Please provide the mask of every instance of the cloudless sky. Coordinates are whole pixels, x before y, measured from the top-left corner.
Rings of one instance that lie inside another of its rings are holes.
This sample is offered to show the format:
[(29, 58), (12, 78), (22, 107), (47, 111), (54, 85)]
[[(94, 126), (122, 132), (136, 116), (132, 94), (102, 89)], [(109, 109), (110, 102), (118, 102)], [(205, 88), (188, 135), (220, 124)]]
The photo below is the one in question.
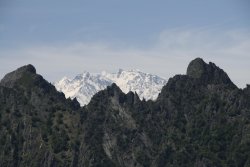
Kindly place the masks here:
[[(187, 50), (193, 49), (200, 46), (195, 44), (189, 49), (188, 43), (194, 41), (192, 36), (196, 36), (196, 32), (204, 31), (206, 35), (212, 34), (216, 34), (207, 41), (199, 40), (195, 42), (214, 43), (222, 46), (226, 43), (228, 47), (227, 52), (230, 47), (240, 48), (243, 47), (245, 53), (239, 52), (240, 56), (245, 57), (244, 63), (250, 60), (249, 55), (243, 55), (249, 50), (246, 50), (249, 45), (250, 11), (250, 0), (132, 0), (25, 0), (0, 0), (0, 61), (1, 65), (0, 72), (1, 79), (4, 74), (15, 67), (23, 65), (22, 63), (31, 63), (39, 67), (42, 74), (52, 81), (61, 78), (64, 72), (66, 76), (79, 73), (85, 70), (96, 72), (102, 70), (116, 71), (121, 66), (124, 68), (139, 68), (145, 71), (155, 73), (165, 77), (170, 77), (171, 74), (162, 72), (163, 69), (157, 69), (157, 63), (151, 65), (147, 62), (139, 64), (130, 65), (130, 61), (123, 61), (123, 63), (112, 62), (112, 58), (101, 54), (102, 50), (96, 55), (96, 59), (110, 59), (111, 64), (117, 64), (112, 66), (104, 66), (100, 60), (91, 66), (83, 63), (88, 59), (88, 55), (80, 54), (86, 51), (81, 47), (79, 55), (81, 60), (70, 65), (66, 66), (58, 66), (54, 63), (54, 68), (50, 67), (50, 72), (55, 74), (49, 74), (46, 65), (46, 61), (57, 62), (60, 64), (65, 63), (70, 59), (70, 52), (63, 62), (52, 56), (43, 59), (44, 64), (31, 58), (25, 58), (25, 50), (36, 48), (37, 53), (40, 52), (38, 48), (45, 48), (52, 47), (58, 50), (63, 49), (66, 47), (72, 48), (77, 43), (94, 46), (98, 50), (101, 44), (105, 43), (104, 47), (109, 46), (109, 53), (117, 49), (121, 49), (120, 54), (126, 56), (126, 51), (132, 48), (137, 51), (135, 54), (156, 45), (158, 46), (165, 32), (172, 32), (182, 39), (186, 37), (179, 36), (185, 32), (192, 32), (188, 42), (184, 43), (180, 41), (176, 44), (175, 37), (171, 37), (173, 43), (169, 40), (172, 45), (176, 45), (177, 49), (180, 45)], [(227, 69), (231, 69), (226, 65), (231, 63), (236, 57), (230, 59), (230, 63), (226, 63), (222, 61), (223, 57), (211, 58), (205, 56), (206, 61), (218, 61), (221, 65)], [(227, 33), (235, 34), (234, 40), (230, 44), (222, 39), (227, 39)], [(249, 72), (250, 61), (242, 67), (244, 67), (242, 74)], [(211, 48), (217, 56), (221, 47), (216, 46), (216, 48)], [(180, 71), (166, 67), (166, 71), (172, 71), (171, 75)], [(241, 78), (242, 82), (250, 82), (250, 78)], [(182, 59), (187, 66), (190, 57)], [(237, 67), (241, 66), (242, 62), (236, 60)], [(165, 55), (164, 60), (174, 59)], [(150, 60), (154, 61), (154, 54), (152, 54)], [(223, 34), (218, 40), (217, 34)], [(166, 53), (172, 48), (168, 46)], [(157, 46), (153, 49), (157, 53)], [(203, 39), (204, 33), (199, 38)], [(183, 66), (176, 61), (177, 65)], [(163, 42), (159, 45), (167, 44)], [(238, 43), (243, 44), (238, 47)], [(59, 69), (65, 67), (69, 69)], [(20, 62), (18, 58), (23, 59)], [(134, 61), (140, 61), (138, 58)], [(35, 57), (36, 53), (32, 52)], [(169, 39), (169, 35), (165, 37)], [(246, 83), (238, 83), (243, 85)]]

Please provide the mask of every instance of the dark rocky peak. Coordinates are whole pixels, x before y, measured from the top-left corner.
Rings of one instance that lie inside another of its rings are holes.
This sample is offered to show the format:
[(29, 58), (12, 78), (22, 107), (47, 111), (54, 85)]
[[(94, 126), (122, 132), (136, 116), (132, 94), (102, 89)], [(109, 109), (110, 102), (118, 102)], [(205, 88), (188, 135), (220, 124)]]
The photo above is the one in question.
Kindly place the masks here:
[(123, 93), (119, 87), (114, 83), (112, 83), (112, 85), (107, 87), (107, 90), (108, 94), (113, 96), (115, 94), (119, 94)]
[(135, 93), (131, 91), (127, 93), (126, 96), (126, 101), (127, 103), (132, 105), (137, 103), (140, 102), (141, 102), (141, 101), (137, 93), (135, 91)]
[(104, 100), (106, 100), (111, 97), (118, 99), (119, 99), (120, 96), (125, 96), (125, 95), (118, 86), (114, 83), (113, 84), (109, 86), (105, 89), (100, 91), (93, 96), (89, 104), (93, 102), (100, 101), (102, 98), (102, 102)]
[(34, 66), (30, 64), (26, 65), (17, 69), (16, 71), (23, 72), (28, 72), (36, 74), (36, 70)]
[[(69, 97), (67, 100), (72, 108), (74, 109), (78, 109), (81, 108), (80, 104), (75, 97), (74, 99), (73, 97), (72, 101)], [(64, 94), (63, 95), (64, 97)]]
[(43, 91), (43, 93), (47, 92), (47, 93), (52, 91), (53, 92), (57, 92), (54, 86), (47, 81), (40, 75), (36, 73), (36, 71), (35, 67), (29, 64), (19, 68), (14, 71), (7, 74), (4, 77), (1, 81), (0, 84), (0, 86), (21, 90), (30, 90), (34, 88), (35, 88), (39, 89)]
[(36, 72), (36, 70), (34, 66), (30, 64), (28, 65), (26, 65), (21, 67), (16, 70), (5, 75), (3, 79), (1, 80), (0, 85), (6, 87), (10, 87), (10, 88), (14, 86), (17, 82), (18, 81), (24, 77), (33, 76), (37, 75)]
[(134, 104), (141, 102), (141, 101), (137, 93), (131, 91), (126, 94), (123, 92), (122, 91), (114, 82), (112, 85), (107, 87), (108, 96), (113, 98), (117, 100), (119, 103)]
[(243, 89), (244, 93), (248, 95), (249, 97), (250, 95), (250, 84), (248, 84), (247, 83), (246, 88)]
[(129, 98), (131, 103), (138, 95), (134, 95), (134, 93), (132, 92), (127, 94), (127, 95), (123, 92), (122, 91), (114, 82), (113, 84), (109, 86), (105, 89), (97, 93), (92, 97), (90, 103), (86, 106), (98, 105), (100, 103), (104, 103), (108, 104), (110, 101), (110, 99), (112, 99), (121, 104), (122, 103), (127, 102)]
[(159, 95), (158, 99), (163, 99), (170, 96), (174, 95), (175, 96), (184, 97), (184, 92), (192, 97), (196, 91), (201, 90), (199, 89), (205, 88), (209, 85), (222, 86), (222, 87), (233, 88), (233, 89), (237, 88), (232, 82), (226, 73), (221, 69), (211, 62), (208, 64), (201, 59), (201, 58), (197, 58), (193, 60), (192, 60), (188, 66), (187, 71), (187, 75), (176, 75), (172, 78), (169, 79), (167, 83), (162, 89), (161, 93)]
[(199, 78), (204, 74), (205, 70), (206, 63), (202, 60), (204, 59), (198, 58), (197, 58), (193, 60), (189, 63), (188, 69), (187, 67), (187, 75), (190, 76), (194, 78)]
[(67, 100), (65, 99), (65, 95), (62, 93), (57, 91), (54, 86), (47, 81), (40, 75), (36, 73), (36, 71), (35, 67), (29, 64), (19, 68), (14, 71), (7, 74), (4, 77), (0, 82), (0, 86), (7, 88), (9, 88), (18, 92), (24, 93), (25, 95), (29, 95), (28, 98), (30, 98), (31, 93), (32, 95), (32, 100), (33, 100), (37, 98), (34, 94), (39, 95), (39, 98), (43, 96), (53, 100), (53, 102), (58, 101), (63, 101), (63, 104), (72, 106), (70, 107), (76, 109), (80, 108), (80, 106), (76, 99), (72, 101), (71, 99)]
[(122, 90), (115, 84), (117, 83), (113, 83), (109, 86), (107, 87), (113, 89), (118, 90)]
[(136, 103), (141, 102), (141, 101), (137, 93), (131, 91), (126, 94), (123, 92), (122, 91), (114, 82), (112, 85), (107, 87), (107, 89), (108, 95), (119, 101), (119, 103), (123, 103), (134, 104)]
[(199, 79), (205, 84), (225, 84), (235, 86), (230, 79), (226, 73), (221, 69), (213, 63), (209, 62), (209, 64), (205, 63), (202, 58), (197, 58), (193, 60), (192, 60), (188, 66), (187, 71), (187, 75), (192, 78)]

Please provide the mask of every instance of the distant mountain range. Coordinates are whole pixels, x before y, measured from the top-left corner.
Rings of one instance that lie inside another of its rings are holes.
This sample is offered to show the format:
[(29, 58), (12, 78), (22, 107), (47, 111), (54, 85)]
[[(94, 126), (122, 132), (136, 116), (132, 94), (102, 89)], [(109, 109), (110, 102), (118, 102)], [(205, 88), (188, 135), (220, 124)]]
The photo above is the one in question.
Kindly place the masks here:
[(54, 83), (57, 90), (65, 94), (66, 98), (70, 97), (71, 99), (76, 98), (82, 106), (88, 104), (93, 96), (98, 92), (105, 89), (113, 83), (115, 83), (124, 93), (128, 93), (129, 91), (136, 92), (141, 100), (143, 99), (148, 100), (155, 100), (160, 92), (162, 88), (166, 83), (166, 80), (156, 75), (148, 74), (149, 73), (144, 73), (138, 70), (125, 70), (119, 69), (118, 73), (108, 73), (104, 71), (99, 74), (94, 74), (87, 72), (77, 75), (74, 79), (70, 79), (66, 77), (63, 78), (59, 81)]
[[(126, 94), (114, 83), (95, 94), (87, 105), (81, 107), (76, 99), (65, 98), (64, 94), (56, 90), (55, 86), (51, 84), (40, 75), (36, 73), (36, 69), (31, 65), (26, 65), (7, 74), (0, 82), (0, 167), (138, 167), (250, 167), (250, 85), (243, 89), (237, 88), (225, 72), (213, 63), (206, 63), (199, 57), (190, 62), (185, 75), (177, 75), (169, 79), (160, 92), (156, 100), (141, 100), (137, 94), (131, 91)], [(117, 74), (109, 74), (122, 83), (137, 81), (135, 85), (147, 83), (158, 83), (163, 84), (163, 80), (135, 71), (125, 72), (121, 71)], [(100, 77), (89, 79), (92, 75), (85, 73), (75, 78), (75, 85), (81, 87), (85, 77), (88, 87), (97, 83), (99, 89), (106, 79), (96, 82)], [(79, 91), (72, 86), (72, 91)], [(130, 83), (126, 90), (130, 90)]]

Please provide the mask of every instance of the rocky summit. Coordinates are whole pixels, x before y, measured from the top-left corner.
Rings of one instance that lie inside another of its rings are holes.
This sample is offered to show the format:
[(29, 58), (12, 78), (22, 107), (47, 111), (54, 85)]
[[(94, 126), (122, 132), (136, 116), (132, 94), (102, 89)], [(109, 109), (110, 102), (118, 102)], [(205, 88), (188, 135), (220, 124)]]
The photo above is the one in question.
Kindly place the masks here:
[(30, 65), (28, 65), (21, 67), (14, 71), (8, 74), (2, 79), (0, 84), (3, 86), (8, 87), (13, 87), (17, 81), (21, 79), (23, 77), (27, 76), (28, 79), (29, 77), (30, 79), (31, 75), (36, 75), (36, 70), (33, 65), (28, 64)]
[(196, 78), (204, 80), (205, 83), (209, 83), (218, 84), (220, 83), (225, 84), (229, 84), (233, 85), (233, 84), (227, 74), (221, 69), (211, 62), (208, 64), (206, 64), (201, 58), (197, 58), (190, 62), (190, 63), (187, 69), (187, 75), (193, 78)]
[(190, 62), (188, 66), (186, 75), (177, 75), (169, 79), (155, 101), (149, 101), (141, 100), (137, 93), (131, 91), (125, 94), (116, 84), (112, 84), (105, 89), (96, 93), (91, 99), (88, 105), (81, 107), (76, 99), (65, 99), (64, 94), (57, 91), (53, 85), (48, 82), (41, 76), (37, 74), (35, 68), (31, 65), (24, 66), (6, 75), (0, 82), (0, 166), (13, 166), (22, 167), (33, 166), (56, 167), (101, 167), (166, 167), (171, 166), (175, 167), (182, 166), (208, 167), (212, 166), (219, 167), (246, 167), (250, 166), (250, 85), (241, 90), (235, 86), (225, 72), (213, 63), (206, 63), (200, 57)]

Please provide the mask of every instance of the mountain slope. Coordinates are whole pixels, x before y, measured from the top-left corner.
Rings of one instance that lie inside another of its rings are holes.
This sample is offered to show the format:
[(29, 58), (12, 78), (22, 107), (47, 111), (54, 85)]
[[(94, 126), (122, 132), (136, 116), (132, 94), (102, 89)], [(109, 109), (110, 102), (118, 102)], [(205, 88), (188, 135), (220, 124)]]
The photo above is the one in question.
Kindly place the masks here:
[(160, 92), (161, 88), (166, 84), (166, 80), (155, 75), (144, 73), (137, 70), (129, 70), (125, 71), (120, 69), (117, 73), (111, 73), (103, 72), (100, 74), (90, 74), (89, 72), (85, 72), (76, 76), (75, 78), (71, 80), (66, 77), (63, 78), (59, 81), (55, 83), (56, 90), (63, 92), (67, 98), (76, 98), (82, 106), (88, 104), (90, 100), (93, 95), (101, 90), (104, 90), (108, 86), (115, 82), (121, 89), (124, 93), (128, 93), (130, 91), (136, 92), (139, 95), (140, 99), (144, 99), (148, 100), (150, 99), (155, 100)]
[(73, 146), (76, 142), (78, 138), (78, 132), (80, 129), (75, 129), (75, 127), (79, 126), (80, 110), (79, 103), (75, 100), (73, 101), (65, 99), (64, 95), (56, 91), (55, 87), (47, 82), (43, 77), (37, 74), (35, 69), (31, 64), (20, 68), (6, 75), (0, 82), (0, 154), (0, 166), (70, 166), (75, 158), (74, 154), (78, 151)]
[(194, 60), (189, 64), (186, 75), (177, 75), (169, 79), (168, 83), (163, 87), (158, 97), (155, 101), (140, 100), (139, 96), (132, 92), (124, 93), (115, 83), (95, 94), (88, 105), (81, 108), (75, 100), (65, 99), (63, 94), (56, 91), (55, 87), (50, 84), (37, 74), (32, 66), (24, 66), (5, 76), (0, 83), (0, 166), (44, 166), (48, 167), (69, 166), (77, 167), (84, 166), (96, 167), (101, 166), (114, 167), (142, 167), (193, 166), (197, 167), (216, 166), (229, 166), (246, 167), (250, 166), (250, 85), (242, 90), (235, 86), (224, 71), (212, 63), (207, 64), (200, 58)]
[[(178, 75), (170, 79), (168, 83), (163, 88), (158, 98), (155, 102), (149, 101), (150, 102), (140, 101), (132, 92), (126, 95), (119, 90), (116, 85), (113, 85), (95, 95), (87, 107), (90, 126), (98, 124), (99, 135), (93, 134), (93, 136), (88, 127), (85, 132), (91, 136), (90, 147), (95, 150), (102, 148), (98, 156), (108, 156), (116, 166), (219, 166), (250, 166), (250, 109), (249, 96), (246, 92), (239, 89), (232, 83), (226, 73), (212, 63), (206, 64), (202, 59), (196, 59), (188, 65), (187, 75)], [(212, 69), (208, 74), (206, 68), (195, 67), (198, 63), (203, 63), (208, 69)], [(94, 164), (100, 164), (98, 159), (95, 159)], [(189, 73), (189, 69), (193, 69), (193, 73)], [(94, 156), (89, 154), (88, 157)], [(199, 73), (198, 77), (195, 73)]]

